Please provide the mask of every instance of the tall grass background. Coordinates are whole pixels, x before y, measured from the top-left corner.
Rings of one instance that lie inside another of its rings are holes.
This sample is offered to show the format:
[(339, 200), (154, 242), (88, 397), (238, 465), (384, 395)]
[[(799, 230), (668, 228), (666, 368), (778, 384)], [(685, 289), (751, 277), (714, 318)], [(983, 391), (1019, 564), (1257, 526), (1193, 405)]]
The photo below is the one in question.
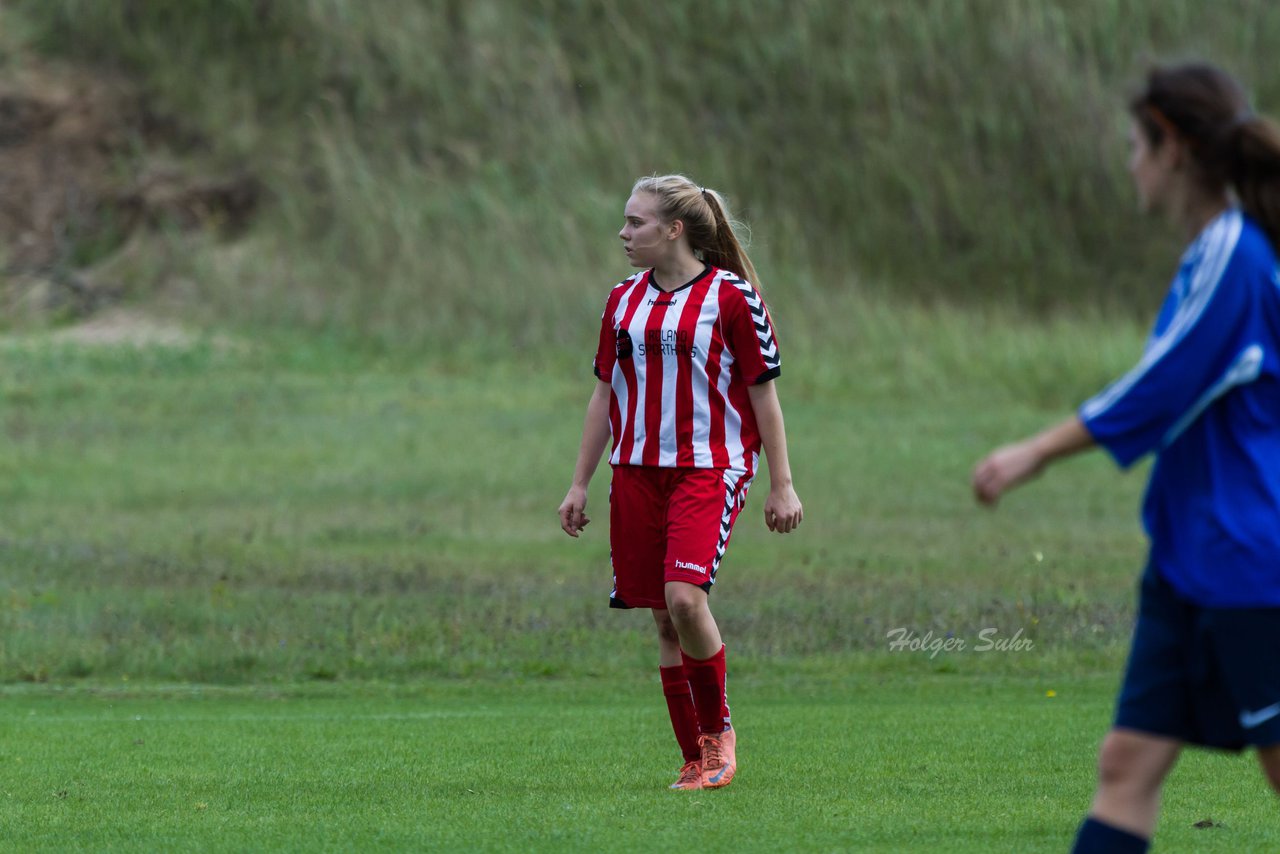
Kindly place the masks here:
[(843, 295), (873, 293), (911, 301), (1008, 306), (1035, 315), (1071, 307), (1144, 314), (1156, 299), (1180, 238), (1137, 217), (1124, 171), (1127, 96), (1154, 58), (1207, 57), (1238, 73), (1265, 112), (1280, 96), (1274, 65), (1280, 22), (1265, 0), (1122, 2), (1118, 0), (932, 0), (895, 4), (869, 0), (722, 0), (641, 5), (605, 0), (382, 0), (372, 5), (343, 0), (10, 0), (6, 17), (32, 50), (126, 73), (139, 81), (160, 108), (210, 139), (213, 163), (246, 166), (267, 181), (273, 199), (248, 240), (179, 253), (200, 286), (197, 302), (220, 317), (325, 327), (366, 340), (449, 353), (465, 348), (522, 353), (587, 342), (606, 289), (629, 273), (614, 236), (629, 185), (638, 175), (679, 170), (725, 192), (751, 230), (761, 283), (790, 333), (835, 340), (843, 333)]
[[(804, 537), (770, 537), (754, 518), (738, 523), (733, 589), (716, 611), (741, 651), (760, 664), (865, 654), (867, 667), (904, 667), (883, 649), (885, 632), (897, 625), (938, 632), (1025, 627), (1042, 647), (1037, 657), (913, 659), (915, 667), (1022, 673), (1116, 666), (1130, 628), (1132, 581), (1144, 549), (1134, 516), (1142, 479), (1112, 480), (1100, 455), (1070, 464), (991, 517), (971, 506), (967, 468), (987, 448), (1057, 418), (1131, 364), (1182, 239), (1164, 224), (1138, 218), (1125, 172), (1126, 95), (1152, 57), (1207, 56), (1239, 73), (1265, 113), (1280, 91), (1270, 71), (1280, 20), (1263, 2), (972, 0), (624, 4), (606, 0), (378, 0), (7, 0), (0, 7), (0, 77), (27, 62), (60, 62), (133, 80), (193, 145), (177, 153), (191, 170), (251, 170), (270, 190), (250, 230), (235, 239), (160, 233), (112, 264), (135, 302), (213, 327), (208, 341), (179, 351), (95, 351), (22, 335), (0, 336), (0, 570), (0, 682), (123, 678), (225, 682), (428, 675), (607, 673), (624, 646), (648, 669), (651, 628), (608, 613), (605, 523), (571, 544), (554, 523), (582, 424), (593, 340), (606, 290), (629, 272), (615, 236), (627, 190), (638, 175), (679, 170), (726, 193), (753, 231), (752, 254), (779, 327), (785, 363), (782, 389), (796, 479), (807, 508)], [(591, 500), (602, 518), (602, 475)]]

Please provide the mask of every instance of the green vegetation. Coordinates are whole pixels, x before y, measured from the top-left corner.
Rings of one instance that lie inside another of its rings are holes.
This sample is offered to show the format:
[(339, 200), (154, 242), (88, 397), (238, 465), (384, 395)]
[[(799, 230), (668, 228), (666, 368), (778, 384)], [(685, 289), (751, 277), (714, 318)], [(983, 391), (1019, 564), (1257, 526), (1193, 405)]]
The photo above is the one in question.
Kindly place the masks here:
[[(762, 530), (755, 494), (739, 527), (714, 601), (731, 650), (735, 714), (744, 734), (743, 775), (728, 792), (682, 800), (666, 790), (675, 756), (658, 695), (649, 617), (608, 611), (603, 471), (591, 492), (596, 522), (579, 543), (559, 532), (553, 512), (564, 488), (591, 379), (584, 358), (549, 351), (522, 363), (431, 359), (307, 335), (254, 340), (214, 334), (181, 347), (90, 347), (37, 335), (0, 341), (0, 568), (0, 825), (15, 850), (409, 850), (644, 850), (697, 826), (714, 835), (709, 850), (847, 849), (1062, 850), (1089, 794), (1093, 747), (1104, 728), (1131, 615), (1131, 590), (1143, 547), (1133, 519), (1140, 477), (1117, 478), (1101, 458), (1072, 462), (992, 515), (972, 506), (965, 483), (968, 464), (992, 442), (1040, 423), (1125, 365), (1141, 344), (1138, 327), (1102, 318), (1030, 328), (993, 313), (900, 308), (851, 296), (842, 304), (850, 346), (839, 363), (819, 341), (790, 348), (783, 384), (795, 469), (809, 511), (801, 533), (783, 539)], [(1268, 797), (1248, 759), (1193, 756), (1178, 771), (1161, 839), (1200, 850), (1264, 849), (1272, 840)], [(975, 640), (988, 626), (1035, 642), (1020, 653), (889, 651), (886, 634), (896, 627)], [(1225, 825), (1206, 833), (1190, 826), (1207, 817)]]
[[(298, 337), (259, 342), (215, 338), (183, 348), (99, 348), (12, 338), (0, 347), (0, 505), (6, 508), (0, 544), (0, 680), (151, 679), (225, 682), (523, 674), (593, 675), (612, 670), (621, 658), (646, 669), (652, 654), (648, 619), (608, 611), (606, 469), (596, 478), (591, 499), (597, 522), (580, 543), (563, 536), (553, 515), (569, 477), (592, 378), (588, 358), (546, 356), (524, 364), (427, 362)], [(782, 538), (764, 531), (754, 494), (736, 536), (715, 601), (745, 669), (817, 656), (882, 655), (886, 630), (898, 626), (971, 633), (988, 625), (1035, 634), (1049, 660), (1117, 666), (1144, 544), (1135, 523), (1140, 477), (1116, 477), (1102, 456), (1069, 464), (994, 515), (973, 507), (967, 488), (968, 467), (990, 445), (1055, 417), (1123, 367), (1140, 348), (1139, 330), (1124, 323), (1060, 324), (1047, 333), (974, 313), (890, 310), (869, 302), (848, 305), (850, 351), (841, 364), (800, 345), (789, 355), (782, 383), (796, 476), (808, 512), (803, 535)], [(973, 659), (925, 666), (996, 666)]]
[[(130, 80), (147, 95), (160, 142), (138, 139), (139, 153), (218, 173), (245, 168), (267, 184), (267, 200), (246, 234), (69, 234), (68, 259), (127, 287), (126, 301), (204, 332), (165, 346), (90, 346), (0, 317), (0, 842), (19, 850), (453, 850), (646, 850), (683, 844), (694, 826), (703, 850), (1062, 850), (1083, 810), (1130, 629), (1133, 589), (1146, 546), (1136, 524), (1142, 471), (1120, 477), (1100, 454), (1066, 463), (989, 514), (969, 499), (968, 468), (988, 448), (1061, 416), (1131, 364), (1177, 247), (1175, 237), (1135, 217), (1124, 173), (1124, 94), (1148, 56), (1210, 55), (1236, 69), (1273, 113), (1280, 93), (1271, 70), (1280, 21), (1264, 1), (1123, 3), (1114, 0), (706, 1), (655, 8), (602, 0), (378, 0), (11, 0), (0, 9), (0, 78), (36, 57)], [(759, 520), (765, 474), (747, 504), (712, 602), (727, 640), (745, 771), (730, 790), (688, 798), (665, 791), (674, 753), (659, 697), (650, 617), (608, 610), (607, 471), (596, 476), (585, 538), (569, 541), (554, 519), (576, 451), (598, 316), (608, 286), (628, 273), (613, 236), (630, 181), (652, 171), (683, 171), (728, 193), (757, 235), (752, 251), (778, 324), (786, 364), (780, 385), (805, 525), (789, 538), (768, 534)], [(1198, 754), (1175, 771), (1159, 839), (1173, 851), (1275, 849), (1274, 805), (1250, 760)], [(967, 640), (968, 651), (889, 650), (892, 629)], [(1021, 653), (978, 654), (980, 631), (1032, 641)]]
[[(890, 6), (876, 0), (764, 0), (747, 4), (724, 0), (641, 8), (615, 1), (381, 0), (374, 8), (346, 0), (199, 0), (14, 0), (28, 43), (47, 53), (119, 69), (139, 80), (163, 111), (211, 140), (214, 161), (247, 166), (267, 180), (275, 200), (250, 239), (231, 252), (209, 247), (195, 257), (202, 301), (239, 320), (266, 318), (358, 329), (363, 335), (445, 351), (469, 338), (526, 351), (576, 336), (598, 315), (602, 289), (627, 273), (613, 236), (629, 182), (642, 173), (681, 170), (728, 192), (756, 233), (757, 267), (773, 300), (784, 308), (811, 291), (819, 301), (852, 288), (1040, 306), (1099, 302), (1136, 306), (1144, 316), (1170, 267), (1171, 237), (1137, 219), (1124, 174), (1125, 93), (1141, 75), (1145, 57), (1203, 55), (1225, 62), (1251, 84), (1264, 111), (1280, 103), (1272, 59), (1280, 28), (1266, 1), (1122, 3), (1111, 0), (931, 0)], [(788, 325), (791, 336), (809, 332), (807, 314)]]
[[(415, 688), (254, 692), (180, 688), (50, 695), (8, 691), (0, 708), (0, 763), (16, 772), (0, 779), (0, 821), (7, 845), (21, 851), (408, 851), (648, 851), (685, 846), (692, 835), (706, 852), (805, 851), (1064, 851), (1089, 795), (1093, 747), (1108, 718), (1112, 680), (1057, 680), (866, 677), (840, 673), (825, 681), (736, 679), (743, 770), (730, 788), (715, 792), (667, 792), (678, 758), (653, 684), (609, 680), (581, 683), (480, 682)], [(1213, 852), (1273, 850), (1280, 841), (1271, 804), (1252, 758), (1188, 754), (1174, 773), (1159, 840), (1162, 849)]]

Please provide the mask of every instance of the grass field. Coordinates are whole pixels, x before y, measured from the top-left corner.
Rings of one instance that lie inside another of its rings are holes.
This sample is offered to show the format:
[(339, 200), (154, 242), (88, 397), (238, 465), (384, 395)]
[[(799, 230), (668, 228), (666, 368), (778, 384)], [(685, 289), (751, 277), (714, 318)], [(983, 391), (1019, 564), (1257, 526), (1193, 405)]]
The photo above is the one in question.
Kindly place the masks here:
[[(649, 643), (618, 643), (620, 631), (648, 636), (647, 623), (602, 609), (609, 585), (603, 472), (591, 492), (597, 523), (580, 543), (564, 537), (554, 515), (570, 474), (590, 384), (589, 357), (537, 356), (518, 367), (506, 362), (428, 363), (303, 339), (274, 343), (244, 341), (176, 350), (94, 349), (8, 342), (0, 368), (5, 444), (0, 450), (0, 557), (6, 570), (0, 621), (0, 680), (126, 677), (228, 683), (269, 680), (493, 675), (596, 675), (616, 667), (620, 648), (636, 663), (649, 661)], [(968, 495), (968, 468), (988, 446), (1065, 413), (1071, 393), (1044, 364), (1090, 374), (1091, 363), (1138, 346), (1134, 330), (1122, 325), (1076, 344), (1064, 325), (1053, 362), (1035, 333), (993, 323), (975, 344), (957, 332), (976, 318), (901, 315), (897, 328), (866, 306), (857, 356), (835, 369), (821, 352), (797, 344), (782, 383), (797, 481), (808, 512), (803, 534), (783, 539), (762, 529), (756, 496), (740, 524), (716, 600), (718, 613), (743, 654), (742, 664), (829, 654), (878, 655), (891, 628), (973, 633), (988, 626), (1033, 634), (1048, 657), (1094, 655), (1110, 663), (1127, 634), (1131, 589), (1144, 549), (1135, 521), (1141, 477), (1116, 478), (1101, 457), (1073, 463), (994, 514), (976, 509)], [(902, 333), (932, 341), (910, 353), (879, 346)], [(1014, 402), (1014, 396), (1047, 398), (1043, 407)]]
[[(0, 821), (7, 850), (552, 851), (653, 851), (696, 845), (706, 851), (1064, 851), (1091, 793), (1092, 752), (1109, 716), (1113, 678), (1077, 677), (1061, 681), (1055, 698), (1032, 679), (833, 673), (826, 678), (744, 678), (733, 683), (742, 770), (730, 789), (683, 794), (665, 790), (678, 759), (654, 685), (627, 680), (503, 680), (269, 690), (160, 687), (138, 690), (3, 691), (0, 707)], [(1272, 851), (1280, 842), (1272, 804), (1251, 758), (1196, 754), (1186, 756), (1170, 781), (1158, 851)]]
[[(98, 79), (139, 95), (138, 126), (119, 131), (108, 206), (151, 174), (254, 175), (265, 193), (245, 231), (183, 232), (161, 220), (95, 245), (92, 230), (51, 225), (58, 256), (44, 268), (21, 269), (0, 242), (0, 296), (27, 311), (0, 315), (0, 851), (350, 850), (1063, 851), (1085, 809), (1132, 622), (1134, 586), (1146, 549), (1136, 521), (1145, 468), (1120, 476), (1100, 453), (1063, 464), (989, 513), (970, 500), (968, 470), (987, 449), (1059, 418), (1134, 362), (1176, 250), (1172, 234), (1136, 217), (1124, 166), (1125, 95), (1150, 57), (1209, 56), (1240, 72), (1261, 112), (1274, 114), (1280, 19), (1260, 0), (1117, 3), (1113, 0), (703, 1), (644, 15), (617, 1), (383, 0), (376, 15), (352, 0), (7, 0), (0, 0), (0, 83), (62, 80), (39, 98)], [(587, 536), (569, 541), (554, 514), (567, 486), (591, 384), (591, 337), (607, 287), (624, 273), (614, 234), (627, 188), (638, 175), (671, 170), (724, 190), (757, 234), (751, 250), (779, 330), (785, 365), (780, 387), (805, 525), (791, 537), (769, 535), (758, 516), (768, 476), (755, 485), (711, 601), (730, 650), (730, 687), (743, 767), (730, 790), (688, 796), (667, 791), (677, 756), (661, 702), (649, 615), (608, 611), (607, 471), (593, 483)], [(1249, 757), (1188, 755), (1171, 779), (1156, 850), (1253, 851), (1280, 849), (1274, 805)], [(111, 304), (211, 327), (172, 346), (85, 346), (44, 328), (74, 319), (51, 295), (83, 274)], [(1031, 646), (981, 652), (983, 632)], [(891, 649), (896, 632), (928, 640), (925, 649)], [(50, 182), (50, 199), (79, 191)]]
[[(728, 791), (685, 796), (665, 790), (677, 758), (657, 686), (649, 617), (610, 611), (603, 471), (591, 490), (597, 520), (580, 543), (563, 537), (553, 515), (567, 482), (591, 378), (581, 354), (548, 350), (519, 361), (431, 360), (317, 339), (226, 333), (180, 348), (101, 348), (56, 344), (38, 334), (0, 340), (0, 827), (10, 850), (651, 850), (697, 836), (707, 850), (1063, 851), (1090, 795), (1094, 749), (1107, 723), (1132, 615), (1132, 586), (1144, 552), (1135, 517), (1142, 475), (1117, 476), (1100, 456), (1070, 462), (992, 514), (972, 506), (967, 469), (988, 446), (1058, 416), (1139, 350), (1140, 330), (1123, 322), (1062, 320), (1032, 329), (992, 316), (850, 303), (847, 328), (860, 346), (834, 352), (819, 334), (794, 334), (781, 387), (806, 524), (787, 539), (764, 532), (753, 494), (712, 600), (731, 650), (731, 697), (744, 744), (742, 777)], [(1194, 755), (1174, 775), (1159, 841), (1168, 850), (1260, 850), (1277, 844), (1273, 803), (1250, 759)], [(890, 650), (892, 629), (967, 641), (964, 651)], [(1032, 641), (1030, 650), (979, 652), (982, 630)]]

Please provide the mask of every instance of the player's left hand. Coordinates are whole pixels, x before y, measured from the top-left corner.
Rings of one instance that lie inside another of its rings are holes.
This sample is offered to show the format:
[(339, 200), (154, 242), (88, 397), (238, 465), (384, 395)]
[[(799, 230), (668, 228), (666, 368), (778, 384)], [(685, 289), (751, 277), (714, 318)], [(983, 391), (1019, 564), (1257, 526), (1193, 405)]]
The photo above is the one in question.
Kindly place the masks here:
[(764, 513), (765, 523), (769, 530), (779, 533), (789, 533), (799, 525), (803, 518), (803, 508), (797, 495), (792, 487), (772, 488), (764, 506)]

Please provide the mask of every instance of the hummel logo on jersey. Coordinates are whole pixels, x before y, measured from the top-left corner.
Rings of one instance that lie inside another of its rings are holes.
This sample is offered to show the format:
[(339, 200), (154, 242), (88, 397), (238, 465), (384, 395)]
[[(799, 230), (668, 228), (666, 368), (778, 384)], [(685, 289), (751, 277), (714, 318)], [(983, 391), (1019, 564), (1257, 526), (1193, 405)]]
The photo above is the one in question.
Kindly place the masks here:
[(675, 568), (691, 570), (704, 575), (707, 573), (706, 567), (677, 559), (675, 562)]
[(1240, 722), (1242, 727), (1246, 729), (1252, 729), (1280, 715), (1280, 701), (1264, 708), (1254, 711), (1242, 711), (1240, 715)]
[[(749, 284), (725, 270), (714, 268), (676, 293), (655, 290), (651, 271), (641, 272), (612, 289), (602, 314), (595, 374), (611, 385), (610, 424), (613, 447), (608, 458), (611, 465), (714, 468), (732, 471), (748, 483), (758, 465), (762, 439), (749, 407), (748, 388), (758, 380), (771, 380), (779, 374), (780, 359), (772, 324), (762, 298)], [(692, 554), (703, 561), (706, 575), (698, 575), (699, 582), (712, 580), (719, 556)]]

